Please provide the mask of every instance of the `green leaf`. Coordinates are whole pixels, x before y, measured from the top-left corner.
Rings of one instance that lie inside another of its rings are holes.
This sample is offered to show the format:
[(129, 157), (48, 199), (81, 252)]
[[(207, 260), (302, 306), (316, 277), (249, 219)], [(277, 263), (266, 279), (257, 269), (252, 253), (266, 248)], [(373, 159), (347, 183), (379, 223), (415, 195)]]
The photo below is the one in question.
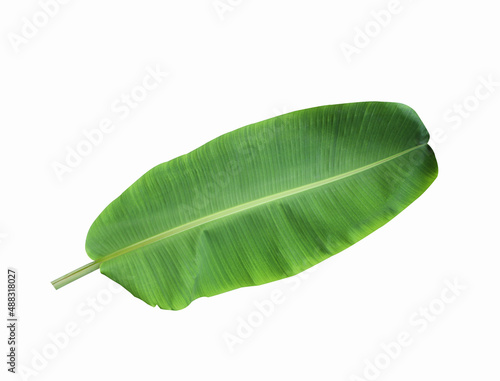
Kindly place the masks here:
[(155, 167), (140, 178), (101, 213), (88, 232), (86, 250), (93, 262), (52, 282), (58, 288), (98, 268), (104, 274), (150, 305), (175, 310), (184, 308), (196, 298), (215, 295), (241, 287), (259, 285), (297, 274), (345, 249), (385, 224), (421, 195), (436, 178), (438, 170), (433, 152), (427, 143), (430, 136), (416, 113), (409, 107), (398, 103), (368, 102), (318, 107), (294, 112), (247, 126), (221, 136), (187, 154)]

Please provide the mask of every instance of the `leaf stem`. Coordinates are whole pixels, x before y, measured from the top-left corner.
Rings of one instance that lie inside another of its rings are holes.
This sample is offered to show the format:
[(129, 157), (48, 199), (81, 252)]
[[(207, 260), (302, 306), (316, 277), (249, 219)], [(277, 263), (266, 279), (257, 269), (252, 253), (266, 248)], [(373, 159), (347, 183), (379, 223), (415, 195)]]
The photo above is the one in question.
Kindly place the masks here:
[(87, 264), (75, 270), (74, 270), (67, 274), (51, 282), (56, 290), (82, 277), (96, 270), (100, 267), (100, 262), (93, 261), (93, 262)]

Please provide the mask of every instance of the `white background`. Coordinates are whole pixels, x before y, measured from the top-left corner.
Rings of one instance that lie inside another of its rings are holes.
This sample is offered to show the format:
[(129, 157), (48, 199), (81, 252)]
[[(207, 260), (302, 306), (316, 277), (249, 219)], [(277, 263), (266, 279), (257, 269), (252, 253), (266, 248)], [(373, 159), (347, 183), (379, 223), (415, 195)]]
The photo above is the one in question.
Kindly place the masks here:
[[(74, 1), (46, 13), (38, 1), (4, 2), (0, 5), (0, 155), (1, 181), (0, 216), (1, 290), (6, 290), (6, 267), (15, 267), (19, 274), (19, 324), (18, 367), (29, 380), (147, 379), (184, 380), (444, 380), (499, 379), (500, 335), (498, 224), (498, 161), (500, 80), (499, 11), (494, 0), (458, 1), (402, 0), (398, 6), (385, 1), (206, 0), (188, 1)], [(87, 229), (103, 208), (146, 171), (238, 127), (290, 111), (314, 106), (367, 100), (398, 101), (414, 107), (430, 131), (441, 174), (427, 192), (393, 221), (351, 248), (298, 277), (198, 300), (177, 313), (150, 307), (123, 290), (111, 294), (112, 282), (97, 272), (55, 292), (49, 281), (90, 261), (83, 250)], [(54, 169), (94, 129), (108, 117), (115, 125), (80, 163), (59, 179)], [(156, 69), (169, 73), (143, 94), (138, 88), (149, 71)], [(113, 110), (131, 90), (144, 98), (130, 112)], [(382, 346), (396, 340), (405, 331), (411, 343), (388, 358)], [(280, 293), (281, 299), (263, 319), (256, 305)], [(255, 327), (233, 346), (226, 343), (250, 319)], [(0, 354), (7, 353), (7, 330), (1, 330)], [(454, 299), (446, 281), (460, 284)], [(8, 374), (2, 359), (0, 377), (23, 378)], [(357, 49), (352, 55), (344, 53), (348, 45)], [(434, 314), (422, 317), (429, 305)], [(6, 316), (5, 295), (0, 306)], [(73, 336), (66, 339), (68, 323)], [(463, 107), (462, 116), (452, 108)], [(359, 36), (366, 29), (371, 36)]]

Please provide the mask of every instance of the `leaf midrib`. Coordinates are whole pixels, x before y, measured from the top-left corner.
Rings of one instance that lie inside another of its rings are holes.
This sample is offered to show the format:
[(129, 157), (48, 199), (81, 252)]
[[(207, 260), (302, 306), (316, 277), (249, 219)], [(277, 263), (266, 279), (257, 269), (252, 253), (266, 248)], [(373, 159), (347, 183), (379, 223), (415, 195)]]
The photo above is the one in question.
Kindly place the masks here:
[(209, 215), (168, 230), (155, 235), (116, 251), (101, 258), (96, 259), (94, 263), (102, 263), (127, 253), (157, 242), (177, 234), (184, 232), (188, 230), (224, 217), (286, 197), (316, 188), (324, 185), (329, 184), (360, 173), (392, 160), (427, 145), (426, 143), (408, 149), (383, 159), (356, 169), (315, 182), (267, 196), (235, 206)]

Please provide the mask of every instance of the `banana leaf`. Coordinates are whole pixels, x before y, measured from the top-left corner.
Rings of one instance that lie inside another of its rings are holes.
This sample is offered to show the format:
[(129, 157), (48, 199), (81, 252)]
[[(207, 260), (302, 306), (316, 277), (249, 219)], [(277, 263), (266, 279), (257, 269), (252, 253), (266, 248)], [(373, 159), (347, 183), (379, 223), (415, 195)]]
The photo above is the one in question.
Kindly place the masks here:
[(189, 153), (159, 165), (148, 171), (105, 208), (92, 225), (87, 236), (85, 249), (92, 262), (52, 282), (57, 289), (97, 269), (151, 306), (172, 310), (183, 309), (197, 298), (212, 296), (242, 287), (259, 285), (295, 275), (342, 251), (384, 225), (419, 197), (436, 178), (438, 171), (435, 156), (428, 144), (429, 134), (414, 110), (400, 103), (364, 102), (318, 107), (297, 111), (243, 127), (219, 137)]

